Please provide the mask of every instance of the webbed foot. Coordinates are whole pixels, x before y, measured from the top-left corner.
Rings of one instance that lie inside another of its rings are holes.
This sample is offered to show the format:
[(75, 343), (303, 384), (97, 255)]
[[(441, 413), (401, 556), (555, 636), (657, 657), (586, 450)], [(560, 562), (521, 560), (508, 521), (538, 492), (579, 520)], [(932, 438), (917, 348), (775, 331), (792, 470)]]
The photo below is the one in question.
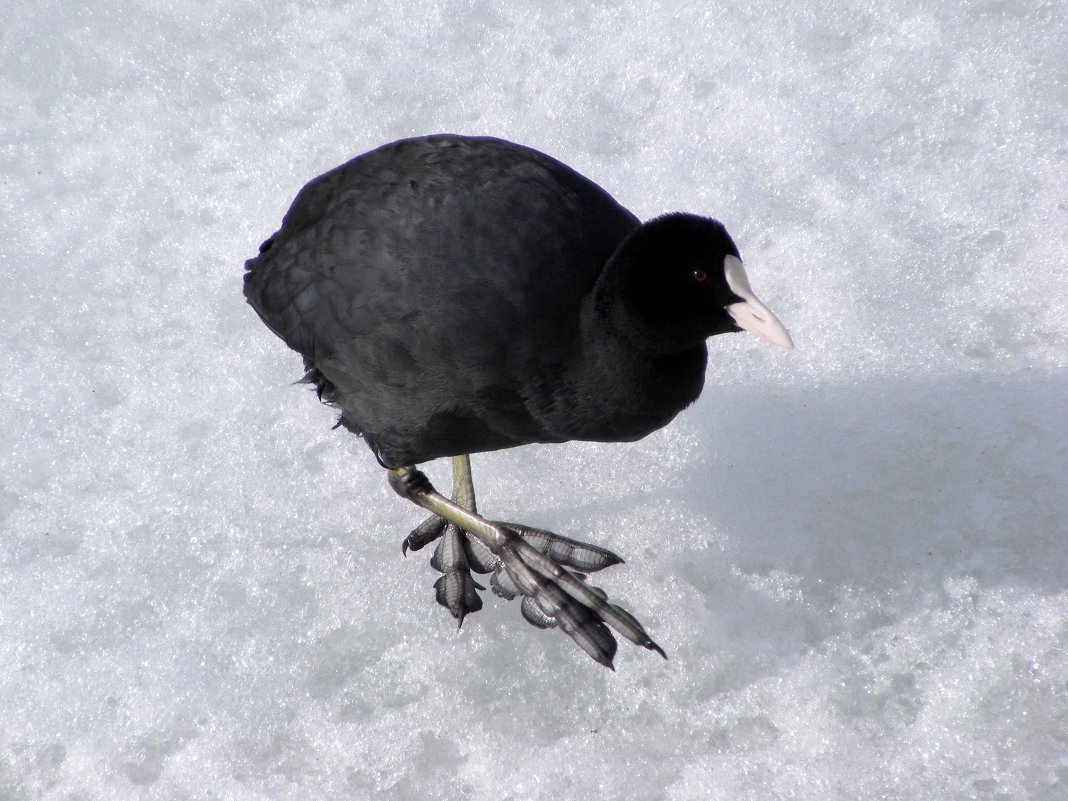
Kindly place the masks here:
[[(667, 656), (632, 615), (609, 601), (604, 591), (587, 583), (586, 574), (624, 561), (611, 551), (539, 529), (517, 524), (485, 520), (475, 512), (468, 457), (455, 457), (457, 499), (451, 502), (436, 492), (425, 476), (413, 467), (390, 470), (390, 482), (396, 492), (434, 513), (407, 536), (402, 550), (418, 550), (440, 537), (431, 565), (444, 574), (435, 585), (438, 599), (462, 623), (464, 615), (483, 606), (476, 590), (481, 589), (470, 572), (491, 573), (491, 585), (496, 595), (507, 598), (522, 596), (521, 609), (524, 619), (540, 628), (559, 627), (596, 661), (612, 669), (617, 645), (612, 629), (636, 644)], [(460, 487), (461, 472), (468, 487)]]

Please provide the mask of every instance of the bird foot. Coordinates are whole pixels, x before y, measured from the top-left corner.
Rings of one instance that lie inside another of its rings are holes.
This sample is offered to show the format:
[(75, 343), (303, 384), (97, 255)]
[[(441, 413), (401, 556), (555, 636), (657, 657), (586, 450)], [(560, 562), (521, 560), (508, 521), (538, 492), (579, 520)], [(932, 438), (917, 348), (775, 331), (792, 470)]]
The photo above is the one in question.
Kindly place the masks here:
[(559, 627), (599, 663), (611, 668), (617, 645), (609, 626), (635, 643), (666, 656), (635, 618), (617, 605), (610, 603), (604, 591), (588, 583), (586, 574), (623, 562), (619, 556), (608, 550), (544, 530), (519, 524), (494, 521), (489, 523), (502, 533), (495, 549), (438, 515), (432, 515), (409, 534), (402, 547), (403, 551), (421, 549), (434, 540), (439, 540), (430, 564), (443, 575), (435, 584), (439, 604), (446, 606), (461, 625), (465, 615), (483, 608), (477, 590), (485, 589), (473, 579), (471, 572), (492, 574), (489, 582), (495, 595), (510, 600), (522, 595), (521, 612), (525, 620), (539, 628)]

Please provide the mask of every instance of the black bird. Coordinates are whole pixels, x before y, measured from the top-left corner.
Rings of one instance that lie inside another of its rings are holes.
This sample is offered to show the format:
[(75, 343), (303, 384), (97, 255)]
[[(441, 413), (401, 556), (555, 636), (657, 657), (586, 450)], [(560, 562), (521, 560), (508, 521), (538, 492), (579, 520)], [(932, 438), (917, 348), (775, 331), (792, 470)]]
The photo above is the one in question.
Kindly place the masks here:
[[(609, 551), (528, 526), (489, 521), (476, 511), (468, 454), (540, 442), (637, 440), (664, 426), (698, 398), (703, 386), (709, 336), (744, 329), (782, 347), (793, 348), (788, 332), (750, 288), (737, 248), (722, 224), (712, 219), (676, 212), (642, 223), (597, 185), (560, 162), (530, 148), (493, 138), (436, 135), (388, 143), (312, 180), (300, 191), (276, 232), (245, 265), (244, 294), (266, 325), (304, 359), (306, 381), (341, 412), (338, 424), (365, 439), (399, 494), (432, 513), (404, 542), (404, 552), (441, 538), (431, 565), (444, 574), (436, 584), (437, 598), (459, 621), (482, 606), (471, 571), (492, 574), (493, 591), (508, 598), (521, 594), (524, 618), (541, 627), (558, 625), (598, 662), (611, 667), (617, 644), (608, 626), (637, 644), (664, 653), (635, 619), (586, 582), (586, 573), (623, 561)], [(453, 500), (438, 494), (416, 465), (443, 456), (453, 457)]]

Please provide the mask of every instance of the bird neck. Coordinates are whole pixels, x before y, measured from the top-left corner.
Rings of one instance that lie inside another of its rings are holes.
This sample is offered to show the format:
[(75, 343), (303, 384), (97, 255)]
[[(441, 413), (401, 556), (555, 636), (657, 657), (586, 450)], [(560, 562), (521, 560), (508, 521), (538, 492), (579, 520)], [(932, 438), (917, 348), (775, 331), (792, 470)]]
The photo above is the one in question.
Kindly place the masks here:
[(633, 236), (623, 242), (601, 272), (591, 292), (585, 299), (581, 312), (582, 336), (586, 342), (614, 342), (627, 352), (646, 360), (690, 350), (697, 344), (703, 344), (703, 337), (688, 338), (682, 341), (672, 336), (671, 332), (647, 320), (642, 308), (641, 282), (635, 274), (638, 268), (627, 245), (632, 243)]
[(696, 400), (702, 390), (707, 359), (707, 348), (704, 339), (684, 345), (671, 342), (630, 315), (618, 296), (612, 300), (611, 288), (606, 297), (598, 298), (596, 291), (586, 299), (581, 315), (581, 333), (584, 370), (595, 386), (606, 387), (620, 386), (627, 387), (627, 397), (604, 399), (614, 404), (631, 405), (646, 408), (650, 406), (671, 411), (670, 417)]

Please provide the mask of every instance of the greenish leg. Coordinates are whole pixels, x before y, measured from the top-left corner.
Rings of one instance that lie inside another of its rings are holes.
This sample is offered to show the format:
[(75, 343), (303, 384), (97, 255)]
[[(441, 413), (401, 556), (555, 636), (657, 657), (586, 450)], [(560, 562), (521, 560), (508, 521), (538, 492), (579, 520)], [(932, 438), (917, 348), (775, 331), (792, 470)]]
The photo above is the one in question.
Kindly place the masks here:
[(431, 563), (445, 574), (437, 583), (438, 598), (462, 623), (463, 615), (482, 606), (469, 573), (469, 548), (463, 547), (463, 532), (467, 532), (487, 548), (501, 565), (496, 569), (506, 574), (509, 584), (524, 597), (524, 617), (536, 625), (558, 625), (596, 661), (611, 668), (617, 644), (608, 626), (637, 644), (664, 655), (663, 651), (648, 635), (639, 622), (625, 610), (609, 602), (604, 592), (587, 584), (584, 576), (565, 567), (596, 569), (623, 561), (610, 552), (541, 530), (487, 520), (476, 513), (469, 457), (454, 457), (454, 501), (443, 497), (414, 465), (389, 469), (389, 481), (395, 492), (435, 515), (406, 539), (406, 547), (425, 528), (418, 546), (429, 542), (430, 523), (441, 528), (442, 542)]

